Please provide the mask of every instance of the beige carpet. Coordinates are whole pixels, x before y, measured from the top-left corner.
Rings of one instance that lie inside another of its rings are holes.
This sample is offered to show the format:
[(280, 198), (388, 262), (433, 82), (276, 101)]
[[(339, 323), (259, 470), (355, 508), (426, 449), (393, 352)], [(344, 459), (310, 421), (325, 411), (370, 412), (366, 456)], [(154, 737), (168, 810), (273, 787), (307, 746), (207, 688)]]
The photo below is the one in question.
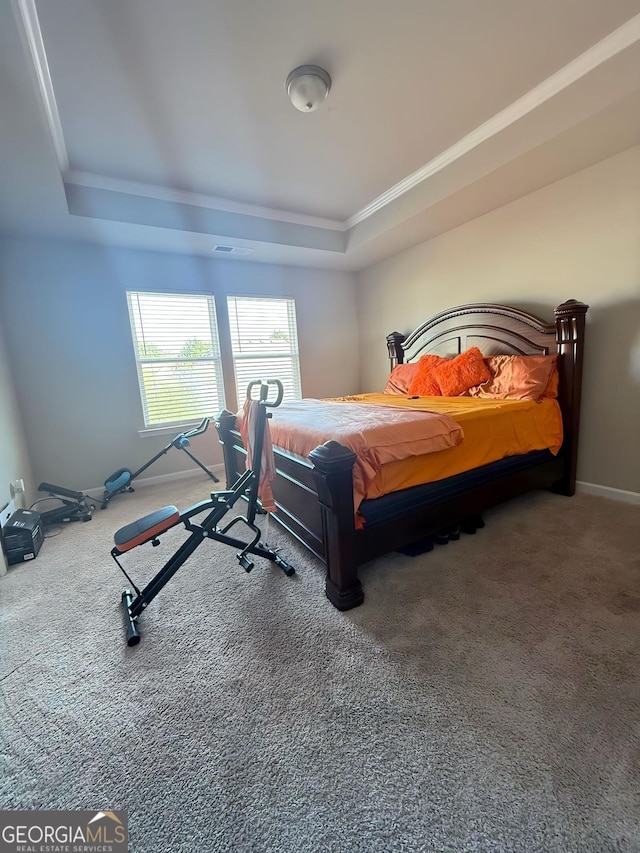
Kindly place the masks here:
[[(0, 778), (0, 804), (6, 808), (128, 809), (132, 853), (199, 851), (507, 851), (572, 853), (640, 850), (640, 572), (637, 507), (581, 496), (570, 499), (544, 494), (530, 495), (485, 515), (486, 529), (416, 558), (394, 554), (363, 569), (364, 606), (341, 615), (324, 597), (322, 567), (272, 526), (270, 531), (299, 571), (293, 579), (261, 560), (249, 576), (237, 564), (232, 549), (205, 541), (141, 618), (142, 643), (131, 650), (126, 645), (118, 601), (125, 582), (109, 555), (114, 529), (159, 506), (174, 502), (183, 508), (208, 495), (205, 477), (121, 495), (89, 522), (66, 525), (46, 541), (36, 561), (13, 568), (0, 583), (3, 760)], [(184, 534), (172, 530), (159, 548), (141, 547), (123, 559), (139, 581), (147, 580)]]

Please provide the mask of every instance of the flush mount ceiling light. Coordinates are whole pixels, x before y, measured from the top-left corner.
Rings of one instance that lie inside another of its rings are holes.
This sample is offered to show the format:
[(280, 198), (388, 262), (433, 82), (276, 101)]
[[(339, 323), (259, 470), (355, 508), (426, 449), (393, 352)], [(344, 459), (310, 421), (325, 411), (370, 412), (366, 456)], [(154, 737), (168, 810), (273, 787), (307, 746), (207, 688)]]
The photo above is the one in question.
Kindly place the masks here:
[(294, 107), (303, 112), (311, 112), (317, 109), (327, 97), (331, 87), (331, 78), (325, 70), (317, 66), (311, 65), (304, 65), (294, 69), (288, 76), (284, 87)]

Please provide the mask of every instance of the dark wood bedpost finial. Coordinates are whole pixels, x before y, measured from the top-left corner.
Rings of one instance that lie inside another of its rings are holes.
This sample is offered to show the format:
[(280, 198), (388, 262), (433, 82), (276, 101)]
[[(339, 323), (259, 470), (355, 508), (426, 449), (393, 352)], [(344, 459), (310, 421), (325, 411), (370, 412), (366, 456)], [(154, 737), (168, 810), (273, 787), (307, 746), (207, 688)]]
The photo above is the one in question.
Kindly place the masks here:
[(404, 362), (404, 351), (402, 345), (406, 336), (399, 332), (395, 331), (386, 336), (389, 356), (392, 371), (395, 366)]
[(325, 557), (327, 569), (326, 584), (326, 595), (338, 610), (345, 610), (359, 605), (365, 597), (357, 572), (355, 544), (353, 485), (353, 468), (357, 455), (336, 441), (330, 440), (310, 452), (309, 457), (314, 466), (313, 473), (322, 515), (323, 538), (325, 542)]
[(575, 493), (582, 380), (586, 315), (589, 306), (576, 300), (568, 300), (555, 308), (556, 326), (556, 334), (559, 357), (558, 365), (560, 377), (559, 397), (563, 415), (563, 429), (564, 433), (563, 446), (566, 461), (564, 478), (556, 484), (556, 490), (563, 494), (571, 495)]

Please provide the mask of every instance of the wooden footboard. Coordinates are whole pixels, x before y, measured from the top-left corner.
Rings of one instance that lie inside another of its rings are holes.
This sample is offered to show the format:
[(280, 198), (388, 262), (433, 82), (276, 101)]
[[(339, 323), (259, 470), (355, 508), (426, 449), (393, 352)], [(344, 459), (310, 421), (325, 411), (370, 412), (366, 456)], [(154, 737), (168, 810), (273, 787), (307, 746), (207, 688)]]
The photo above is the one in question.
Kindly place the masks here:
[[(428, 351), (461, 350), (479, 344), (485, 354), (558, 352), (560, 380), (559, 401), (563, 414), (564, 443), (558, 456), (515, 472), (505, 474), (430, 505), (417, 506), (400, 517), (355, 530), (352, 474), (355, 457), (351, 450), (331, 440), (311, 451), (308, 461), (274, 447), (277, 475), (273, 488), (277, 509), (273, 517), (326, 565), (326, 595), (340, 611), (360, 605), (365, 598), (358, 572), (359, 566), (383, 554), (397, 550), (479, 514), (493, 506), (534, 489), (551, 489), (570, 496), (575, 489), (581, 379), (586, 305), (571, 300), (556, 309), (556, 323), (549, 324), (515, 309), (484, 304), (465, 306), (437, 316), (407, 338), (394, 332), (387, 339), (392, 366), (401, 361), (410, 348), (414, 357)], [(216, 424), (223, 450), (228, 488), (246, 468), (246, 456), (239, 431), (235, 427), (235, 415), (223, 411)]]
[[(311, 451), (309, 463), (274, 447), (277, 473), (273, 488), (277, 509), (271, 516), (317, 557), (326, 567), (325, 591), (330, 601), (341, 611), (356, 607), (364, 601), (364, 593), (358, 570), (360, 566), (388, 552), (399, 549), (461, 523), (465, 519), (482, 514), (489, 508), (533, 489), (551, 489), (564, 475), (565, 461), (562, 455), (537, 465), (483, 483), (430, 506), (418, 506), (398, 518), (355, 530), (352, 471), (356, 456), (348, 449), (333, 440)], [(224, 450), (228, 489), (245, 469), (246, 456), (239, 431), (235, 429), (235, 415), (223, 413), (216, 424)]]
[[(277, 509), (271, 516), (326, 565), (327, 570), (326, 585), (327, 596), (338, 609), (348, 609), (362, 603), (363, 591), (357, 573), (357, 561), (354, 546), (355, 537), (352, 470), (356, 457), (351, 451), (335, 442), (328, 442), (310, 453), (311, 461), (304, 460), (274, 447), (277, 477), (272, 486)], [(216, 426), (223, 448), (227, 486), (229, 489), (246, 468), (246, 454), (240, 433), (236, 428), (236, 416), (228, 412), (222, 412), (216, 420)]]

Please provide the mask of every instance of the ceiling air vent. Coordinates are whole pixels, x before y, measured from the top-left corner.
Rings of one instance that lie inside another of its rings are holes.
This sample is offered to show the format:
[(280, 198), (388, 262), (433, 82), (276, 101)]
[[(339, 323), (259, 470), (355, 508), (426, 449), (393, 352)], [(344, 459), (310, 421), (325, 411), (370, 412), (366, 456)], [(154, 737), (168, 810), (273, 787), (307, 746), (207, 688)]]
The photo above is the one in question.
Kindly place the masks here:
[(215, 253), (229, 255), (247, 255), (252, 252), (252, 248), (240, 247), (235, 247), (224, 245), (215, 245), (212, 250)]

